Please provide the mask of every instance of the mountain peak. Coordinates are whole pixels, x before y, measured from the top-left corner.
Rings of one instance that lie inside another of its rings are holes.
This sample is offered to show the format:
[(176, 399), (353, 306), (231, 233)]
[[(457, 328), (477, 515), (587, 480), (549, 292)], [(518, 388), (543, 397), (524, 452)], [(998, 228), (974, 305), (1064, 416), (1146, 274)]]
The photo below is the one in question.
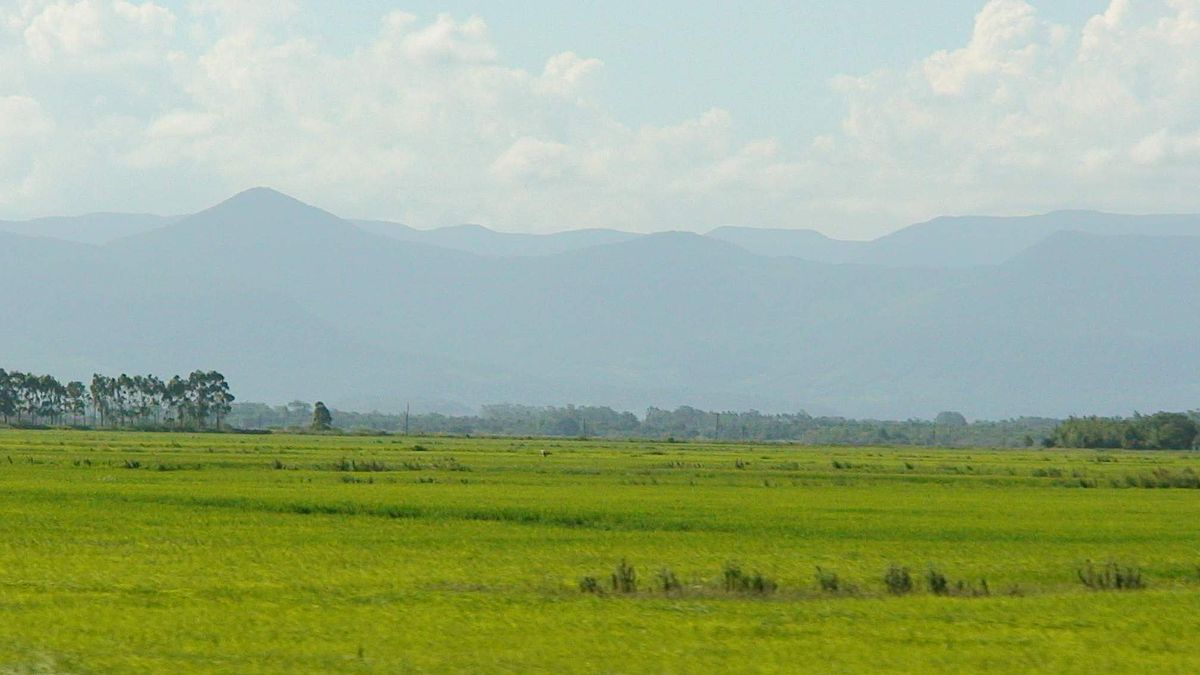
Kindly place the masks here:
[(302, 207), (315, 208), (293, 197), (272, 188), (259, 186), (251, 188), (238, 193), (213, 208), (218, 208), (230, 206), (257, 208)]
[(220, 203), (196, 214), (183, 218), (167, 227), (133, 236), (129, 240), (143, 243), (171, 238), (178, 245), (180, 237), (206, 247), (239, 246), (257, 246), (269, 241), (274, 245), (297, 238), (335, 240), (354, 230), (353, 226), (330, 213), (270, 188), (256, 187), (239, 193)]
[(290, 229), (337, 225), (343, 224), (340, 218), (324, 210), (268, 187), (256, 187), (241, 192), (218, 204), (189, 218), (185, 221), (199, 221), (211, 224), (225, 223), (271, 229)]

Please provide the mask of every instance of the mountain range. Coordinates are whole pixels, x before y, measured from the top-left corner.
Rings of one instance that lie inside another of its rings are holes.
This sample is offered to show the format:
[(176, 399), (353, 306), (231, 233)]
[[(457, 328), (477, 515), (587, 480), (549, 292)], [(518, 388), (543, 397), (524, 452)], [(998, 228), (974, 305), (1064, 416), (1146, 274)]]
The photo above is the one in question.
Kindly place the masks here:
[(458, 410), (490, 402), (603, 404), (626, 409), (687, 404), (714, 409), (796, 410), (861, 417), (927, 417), (952, 408), (975, 418), (1196, 408), (1200, 399), (1200, 314), (1200, 216), (1128, 216), (1079, 211), (1020, 218), (939, 218), (869, 242), (837, 241), (814, 231), (722, 227), (705, 235), (676, 232), (642, 235), (609, 230), (583, 230), (550, 235), (509, 234), (472, 225), (421, 231), (395, 223), (347, 220), (269, 189), (258, 187), (197, 214), (175, 217), (102, 215), (0, 224), (0, 281), (12, 290), (0, 302), (0, 366), (86, 378), (93, 372), (183, 372), (200, 367), (224, 371), (241, 400), (322, 399), (338, 407), (394, 409), (412, 400), (429, 409)]

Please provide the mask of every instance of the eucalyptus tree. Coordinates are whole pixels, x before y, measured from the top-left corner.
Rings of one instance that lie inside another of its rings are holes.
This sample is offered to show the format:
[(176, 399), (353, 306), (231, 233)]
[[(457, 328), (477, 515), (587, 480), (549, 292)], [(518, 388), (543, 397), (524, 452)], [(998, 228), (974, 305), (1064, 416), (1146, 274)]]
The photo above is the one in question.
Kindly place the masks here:
[(208, 380), (207, 375), (204, 371), (197, 370), (190, 374), (186, 382), (186, 397), (190, 414), (193, 422), (197, 427), (202, 428), (206, 426), (211, 406), (211, 402), (208, 396), (207, 384)]
[(178, 427), (182, 426), (187, 415), (188, 404), (187, 393), (187, 382), (176, 374), (164, 385), (163, 400), (169, 416), (173, 413), (173, 419)]
[(209, 383), (209, 394), (212, 400), (211, 408), (216, 419), (216, 425), (219, 430), (223, 426), (224, 420), (232, 410), (232, 405), (236, 398), (231, 392), (228, 382), (222, 374), (216, 371), (210, 371), (207, 375)]
[(94, 417), (99, 414), (99, 423), (102, 427), (107, 423), (111, 423), (113, 390), (115, 389), (112, 379), (100, 374), (94, 374), (89, 389), (89, 393)]
[(0, 367), (0, 415), (3, 419), (5, 424), (9, 423), (11, 418), (17, 414), (16, 392), (14, 384), (15, 378), (15, 373), (11, 374)]
[(66, 389), (57, 379), (50, 375), (43, 375), (36, 378), (34, 386), (37, 392), (37, 406), (34, 418), (43, 422), (60, 423), (64, 412), (64, 405), (66, 397)]
[(38, 376), (22, 372), (18, 381), (17, 395), (18, 403), (18, 421), (22, 420), (23, 416), (28, 416), (30, 423), (36, 423), (37, 412), (41, 407)]
[(66, 410), (71, 413), (74, 424), (79, 424), (81, 418), (85, 418), (87, 406), (87, 390), (84, 384), (79, 381), (71, 381), (65, 386), (66, 404)]
[(52, 376), (0, 370), (0, 416), (7, 424), (14, 415), (18, 421), (62, 423), (69, 413), (76, 423), (90, 413), (93, 424), (115, 428), (157, 426), (166, 421), (181, 427), (205, 428), (214, 420), (218, 428), (223, 426), (235, 399), (224, 376), (216, 371), (195, 371), (185, 379), (177, 375), (165, 382), (155, 375), (120, 375), (116, 378), (95, 373), (89, 385), (75, 380), (64, 385)]

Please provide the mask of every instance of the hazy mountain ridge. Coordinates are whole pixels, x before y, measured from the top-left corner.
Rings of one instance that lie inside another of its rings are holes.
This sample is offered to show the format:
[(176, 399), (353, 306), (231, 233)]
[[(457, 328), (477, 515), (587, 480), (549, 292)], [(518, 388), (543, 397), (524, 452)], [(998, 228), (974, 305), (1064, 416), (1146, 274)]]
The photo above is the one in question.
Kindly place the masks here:
[(480, 225), (470, 224), (427, 230), (420, 230), (396, 223), (384, 221), (355, 220), (351, 222), (367, 231), (401, 240), (422, 243), (487, 256), (530, 256), (551, 255), (592, 246), (628, 241), (641, 235), (606, 229), (591, 229), (571, 230), (548, 234), (531, 234), (498, 232)]
[[(985, 216), (942, 217), (908, 226), (872, 241), (837, 240), (815, 230), (720, 226), (702, 236), (742, 247), (754, 254), (773, 257), (792, 257), (817, 262), (898, 267), (958, 268), (1000, 264), (1056, 233), (1070, 231), (1107, 235), (1200, 236), (1200, 215), (1126, 215), (1089, 211), (1061, 211), (1039, 215), (1011, 217)], [(473, 223), (425, 230), (390, 221), (340, 218), (328, 213), (329, 218), (375, 235), (488, 257), (525, 257), (555, 255), (602, 245), (632, 241), (649, 235), (599, 228), (580, 229), (543, 234), (501, 232)], [(0, 232), (93, 244), (104, 244), (164, 229), (199, 215), (165, 216), (142, 214), (99, 213), (75, 217), (53, 217), (22, 221), (0, 221)], [(237, 195), (243, 199), (271, 200), (267, 195), (278, 195), (281, 202), (303, 203), (266, 188), (256, 188)]]
[[(0, 234), (0, 281), (24, 290), (0, 301), (3, 314), (22, 318), (0, 327), (0, 351), (13, 367), (86, 377), (94, 370), (141, 372), (215, 368), (227, 373), (242, 400), (322, 398), (343, 407), (398, 405), (405, 400), (604, 404), (627, 409), (688, 404), (717, 409), (807, 410), (870, 417), (927, 416), (946, 408), (986, 417), (1194, 408), (1200, 399), (1200, 318), (1188, 312), (1200, 288), (1200, 237), (1051, 233), (998, 264), (953, 268), (815, 262), (788, 255), (768, 257), (710, 235), (663, 233), (531, 256), (479, 254), (375, 234), (274, 191), (259, 188), (153, 231), (97, 246)], [(1154, 233), (1190, 232), (1190, 221), (1170, 218)], [(1101, 226), (1119, 232), (1133, 221), (1116, 219)]]
[(89, 244), (105, 244), (116, 239), (167, 226), (183, 216), (161, 216), (148, 214), (96, 213), (70, 217), (58, 216), (19, 221), (0, 221), (0, 232), (4, 232), (35, 237), (44, 237)]

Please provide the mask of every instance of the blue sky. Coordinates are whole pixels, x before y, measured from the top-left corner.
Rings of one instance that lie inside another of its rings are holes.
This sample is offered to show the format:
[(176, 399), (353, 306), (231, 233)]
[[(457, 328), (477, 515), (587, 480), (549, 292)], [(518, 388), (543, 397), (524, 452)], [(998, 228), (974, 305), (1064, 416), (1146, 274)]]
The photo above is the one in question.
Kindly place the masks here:
[(1006, 0), (893, 2), (531, 2), (257, 0), (8, 0), (0, 15), (0, 219), (101, 210), (190, 212), (252, 185), (270, 185), (347, 216), (397, 219), (423, 228), (471, 221), (506, 230), (539, 231), (603, 226), (630, 230), (707, 229), (725, 224), (814, 228), (835, 236), (865, 238), (943, 213), (1023, 214), (1070, 207), (1146, 213), (1200, 209), (1200, 0)]

